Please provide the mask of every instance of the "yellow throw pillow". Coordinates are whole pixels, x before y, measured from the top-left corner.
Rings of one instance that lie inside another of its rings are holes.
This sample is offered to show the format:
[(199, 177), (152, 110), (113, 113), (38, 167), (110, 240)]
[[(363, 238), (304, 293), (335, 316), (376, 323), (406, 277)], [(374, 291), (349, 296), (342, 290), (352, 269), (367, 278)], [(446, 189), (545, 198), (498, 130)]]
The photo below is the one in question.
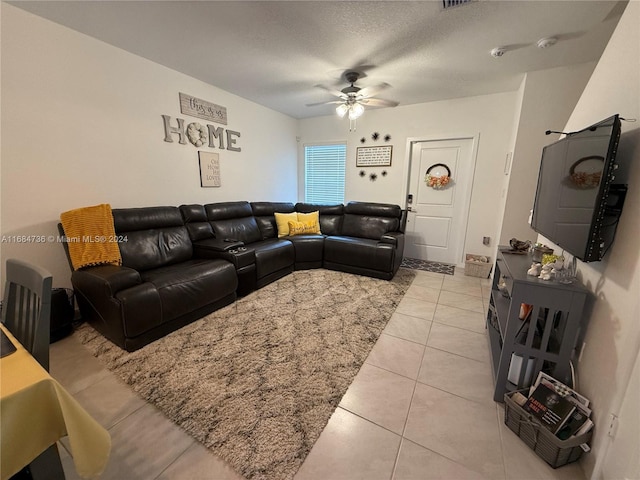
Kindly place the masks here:
[(290, 236), (316, 233), (319, 229), (317, 222), (310, 222), (292, 221), (288, 221), (289, 233)]
[(292, 221), (298, 222), (298, 215), (296, 212), (288, 213), (279, 213), (275, 212), (275, 217), (278, 233), (278, 238), (284, 237), (289, 235), (289, 222)]
[(306, 233), (314, 233), (319, 234), (321, 233), (319, 219), (319, 211), (308, 213), (297, 213), (297, 220), (300, 222), (304, 222), (308, 224), (315, 224), (315, 230)]
[(319, 222), (301, 222), (303, 223), (305, 227), (305, 232), (303, 233), (310, 234), (319, 234), (320, 232)]
[(305, 227), (303, 222), (295, 221), (289, 221), (288, 224), (289, 231), (289, 235), (293, 236), (295, 235), (299, 235), (304, 233), (304, 229)]

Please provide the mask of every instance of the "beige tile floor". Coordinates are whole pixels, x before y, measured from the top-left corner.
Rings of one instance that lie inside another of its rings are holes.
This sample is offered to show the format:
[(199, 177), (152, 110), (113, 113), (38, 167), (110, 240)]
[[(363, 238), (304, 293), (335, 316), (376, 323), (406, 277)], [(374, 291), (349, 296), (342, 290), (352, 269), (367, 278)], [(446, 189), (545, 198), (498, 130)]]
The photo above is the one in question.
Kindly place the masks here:
[[(490, 287), (488, 280), (464, 276), (463, 271), (456, 268), (456, 275), (451, 276), (420, 271), (374, 348), (296, 476), (296, 480), (321, 480), (524, 479), (585, 479), (577, 462), (554, 470), (532, 452), (503, 423), (503, 406), (492, 401), (492, 378), (483, 312), (486, 308)], [(111, 434), (113, 447), (110, 462), (101, 479), (133, 480), (172, 479), (199, 480), (241, 480), (240, 476), (143, 400), (107, 370), (72, 336), (52, 345), (51, 372)], [(62, 440), (61, 456), (68, 480), (77, 478), (67, 444)]]

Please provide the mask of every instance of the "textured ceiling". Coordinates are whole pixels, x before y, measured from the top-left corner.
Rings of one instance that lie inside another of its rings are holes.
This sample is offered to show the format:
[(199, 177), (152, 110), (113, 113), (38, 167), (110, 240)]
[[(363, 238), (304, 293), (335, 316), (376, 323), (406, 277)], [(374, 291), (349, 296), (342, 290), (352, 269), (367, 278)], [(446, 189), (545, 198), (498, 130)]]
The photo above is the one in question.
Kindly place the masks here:
[[(332, 95), (314, 86), (320, 84), (339, 89), (347, 85), (341, 74), (348, 69), (362, 70), (367, 76), (356, 83), (362, 87), (386, 82), (392, 86), (377, 96), (399, 102), (403, 105), (516, 90), (525, 72), (598, 60), (627, 2), (612, 1), (478, 1), (443, 11), (441, 1), (403, 2), (289, 1), (229, 2), (207, 1), (48, 1), (8, 2), (16, 6), (296, 118), (332, 114), (333, 106), (307, 107), (305, 104), (332, 100)], [(536, 48), (536, 41), (549, 36), (558, 37), (557, 45), (544, 49)], [(508, 50), (501, 58), (494, 58), (488, 53), (500, 45)]]

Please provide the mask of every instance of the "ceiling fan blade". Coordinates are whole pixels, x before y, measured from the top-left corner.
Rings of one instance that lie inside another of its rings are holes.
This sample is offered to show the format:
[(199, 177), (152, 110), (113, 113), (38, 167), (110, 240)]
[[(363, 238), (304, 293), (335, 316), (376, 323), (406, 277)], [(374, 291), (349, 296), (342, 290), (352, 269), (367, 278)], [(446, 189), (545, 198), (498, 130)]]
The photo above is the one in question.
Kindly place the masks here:
[(306, 104), (307, 107), (317, 106), (331, 104), (341, 104), (345, 102), (342, 100), (336, 100), (334, 101), (329, 101)]
[(315, 85), (315, 87), (322, 89), (328, 92), (337, 97), (345, 99), (347, 98), (347, 95), (342, 92), (338, 90), (332, 89), (323, 85), (317, 84), (319, 85)]
[(358, 93), (358, 95), (360, 95), (364, 97), (371, 97), (384, 90), (390, 87), (391, 86), (387, 83), (383, 83), (378, 85), (367, 87), (362, 88)]
[(394, 107), (399, 105), (399, 102), (389, 100), (373, 98), (366, 98), (358, 101), (368, 106), (381, 107)]

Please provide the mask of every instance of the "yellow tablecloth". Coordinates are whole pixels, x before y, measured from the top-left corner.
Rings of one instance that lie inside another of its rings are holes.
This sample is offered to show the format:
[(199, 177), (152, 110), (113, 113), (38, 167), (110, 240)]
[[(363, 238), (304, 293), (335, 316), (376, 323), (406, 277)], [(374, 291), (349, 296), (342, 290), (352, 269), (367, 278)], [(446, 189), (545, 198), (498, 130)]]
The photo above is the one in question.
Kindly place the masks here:
[(63, 436), (68, 435), (73, 459), (78, 474), (83, 477), (94, 477), (102, 473), (108, 461), (111, 445), (110, 434), (90, 416), (66, 390), (41, 367), (37, 362), (1, 324), (0, 326), (17, 347), (17, 351), (0, 359), (0, 478), (4, 480), (12, 476)]

